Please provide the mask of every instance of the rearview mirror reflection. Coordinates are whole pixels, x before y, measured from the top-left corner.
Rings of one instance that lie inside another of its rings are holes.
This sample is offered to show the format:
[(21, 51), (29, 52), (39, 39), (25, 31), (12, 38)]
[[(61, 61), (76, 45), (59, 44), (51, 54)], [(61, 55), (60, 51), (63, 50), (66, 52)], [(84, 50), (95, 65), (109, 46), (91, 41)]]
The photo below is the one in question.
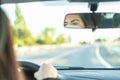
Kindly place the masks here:
[(69, 13), (71, 14), (67, 14), (65, 17), (64, 22), (64, 27), (69, 28), (93, 28), (95, 26), (98, 28), (119, 28), (120, 26), (120, 14), (118, 13)]

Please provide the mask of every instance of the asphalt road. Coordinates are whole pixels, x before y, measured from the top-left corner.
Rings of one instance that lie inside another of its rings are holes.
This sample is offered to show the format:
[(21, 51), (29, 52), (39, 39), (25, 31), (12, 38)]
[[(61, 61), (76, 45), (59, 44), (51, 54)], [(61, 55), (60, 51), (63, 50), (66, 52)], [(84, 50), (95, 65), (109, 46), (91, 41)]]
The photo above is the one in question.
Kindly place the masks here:
[(112, 55), (109, 52), (105, 46), (89, 45), (85, 45), (87, 46), (80, 46), (69, 48), (60, 48), (53, 50), (49, 50), (41, 53), (37, 52), (40, 54), (34, 54), (26, 56), (19, 57), (18, 60), (23, 60), (30, 61), (35, 63), (40, 64), (43, 62), (45, 62), (52, 63), (52, 64), (61, 66), (65, 65), (70, 66), (78, 66), (88, 68), (109, 68), (120, 67), (120, 63), (118, 59), (120, 58), (118, 56), (117, 59)]

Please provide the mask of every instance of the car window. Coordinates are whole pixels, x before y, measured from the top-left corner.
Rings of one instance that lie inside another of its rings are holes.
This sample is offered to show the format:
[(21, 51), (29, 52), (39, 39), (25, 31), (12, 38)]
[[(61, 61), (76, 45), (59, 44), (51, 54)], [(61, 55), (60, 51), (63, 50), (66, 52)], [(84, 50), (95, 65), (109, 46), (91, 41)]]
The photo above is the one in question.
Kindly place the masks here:
[[(81, 3), (81, 5), (78, 5), (70, 4), (67, 2), (62, 3), (54, 2), (55, 3), (47, 2), (28, 2), (30, 3), (10, 4), (6, 4), (2, 5), (2, 7), (6, 13), (9, 18), (12, 31), (13, 31), (14, 37), (14, 47), (17, 58), (17, 60), (24, 61), (28, 61), (36, 63), (40, 65), (41, 63), (46, 62), (51, 63), (56, 66), (78, 66), (88, 68), (116, 68), (120, 67), (120, 30), (119, 28), (115, 29), (98, 29), (94, 32), (93, 33), (91, 29), (71, 29), (65, 28), (63, 23), (65, 15), (68, 13), (75, 12), (90, 12), (88, 7), (86, 3)], [(102, 6), (97, 10), (99, 11), (105, 11), (109, 12), (111, 11), (109, 5), (107, 5), (103, 7)], [(116, 5), (111, 5), (114, 6), (113, 12), (119, 12)], [(58, 5), (55, 4), (58, 3)]]

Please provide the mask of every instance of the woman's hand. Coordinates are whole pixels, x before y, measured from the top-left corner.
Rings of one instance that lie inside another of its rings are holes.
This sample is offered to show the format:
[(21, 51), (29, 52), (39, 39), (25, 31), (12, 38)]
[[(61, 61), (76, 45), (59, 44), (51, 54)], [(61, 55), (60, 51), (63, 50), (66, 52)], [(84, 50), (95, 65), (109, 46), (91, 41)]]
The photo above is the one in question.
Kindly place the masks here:
[(37, 80), (42, 80), (46, 78), (57, 78), (58, 76), (57, 70), (54, 68), (55, 67), (50, 64), (44, 63), (40, 66), (40, 68), (34, 75)]

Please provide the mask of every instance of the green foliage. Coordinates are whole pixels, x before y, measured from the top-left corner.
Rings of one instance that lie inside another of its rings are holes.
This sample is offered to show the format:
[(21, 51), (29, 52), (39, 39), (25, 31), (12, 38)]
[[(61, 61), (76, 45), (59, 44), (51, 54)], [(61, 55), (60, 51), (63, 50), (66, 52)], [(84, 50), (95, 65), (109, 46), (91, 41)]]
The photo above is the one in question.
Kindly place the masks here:
[(16, 11), (15, 9), (16, 19), (13, 27), (14, 39), (14, 43), (19, 46), (28, 46), (36, 44), (35, 43), (35, 41), (30, 32), (27, 28), (27, 26), (26, 26), (24, 18), (22, 14), (21, 13), (20, 9), (18, 5), (16, 5)]
[(52, 28), (46, 27), (43, 31), (43, 35), (46, 36), (53, 36), (55, 33), (55, 29), (51, 27)]
[(118, 37), (117, 40), (120, 41), (120, 37)]
[(99, 42), (103, 41), (99, 38), (95, 40), (95, 42)]
[(37, 39), (36, 42), (36, 44), (45, 44), (45, 41), (41, 39)]
[[(20, 46), (18, 47), (25, 46), (29, 46), (39, 44), (37, 45), (46, 44), (60, 44), (65, 43), (66, 40), (65, 39), (62, 33), (60, 36), (59, 34), (56, 40), (54, 39), (55, 37), (54, 38), (55, 32), (55, 28), (51, 27), (52, 28), (48, 27), (47, 27), (40, 33), (41, 35), (36, 38), (33, 38), (33, 37), (26, 25), (23, 15), (22, 16), (21, 11), (18, 5), (16, 5), (15, 13), (16, 15), (16, 19), (14, 23), (14, 26), (12, 27), (14, 36), (14, 41), (15, 45)], [(69, 37), (68, 41), (71, 42), (71, 38)]]
[(65, 43), (65, 39), (63, 35), (64, 34), (60, 34), (57, 38), (56, 40), (56, 44), (60, 44)]
[(45, 44), (53, 44), (54, 43), (53, 38), (55, 33), (55, 29), (54, 28), (50, 28), (46, 27), (43, 31), (43, 33), (41, 33)]
[(69, 35), (68, 40), (68, 42), (71, 43), (72, 41), (71, 37)]
[(88, 43), (84, 41), (79, 43), (83, 45), (88, 44)]
[(103, 39), (99, 38), (94, 41), (96, 42), (105, 42), (106, 40), (107, 39)]
[(22, 15), (19, 7), (16, 3), (16, 8), (15, 12), (16, 16), (15, 25), (22, 24), (26, 25), (25, 24), (24, 17)]
[[(66, 40), (64, 36), (62, 35), (64, 34), (57, 35), (59, 36), (55, 39), (54, 40), (55, 37), (54, 36), (56, 31), (55, 30), (52, 26), (51, 28), (46, 27), (42, 32), (41, 34), (40, 32), (41, 36), (40, 34), (38, 38), (37, 36), (36, 43), (39, 44), (60, 44), (65, 43)], [(71, 42), (71, 39), (70, 36), (68, 41)]]
[(53, 40), (51, 36), (46, 36), (45, 39), (45, 44), (52, 44), (53, 42)]

